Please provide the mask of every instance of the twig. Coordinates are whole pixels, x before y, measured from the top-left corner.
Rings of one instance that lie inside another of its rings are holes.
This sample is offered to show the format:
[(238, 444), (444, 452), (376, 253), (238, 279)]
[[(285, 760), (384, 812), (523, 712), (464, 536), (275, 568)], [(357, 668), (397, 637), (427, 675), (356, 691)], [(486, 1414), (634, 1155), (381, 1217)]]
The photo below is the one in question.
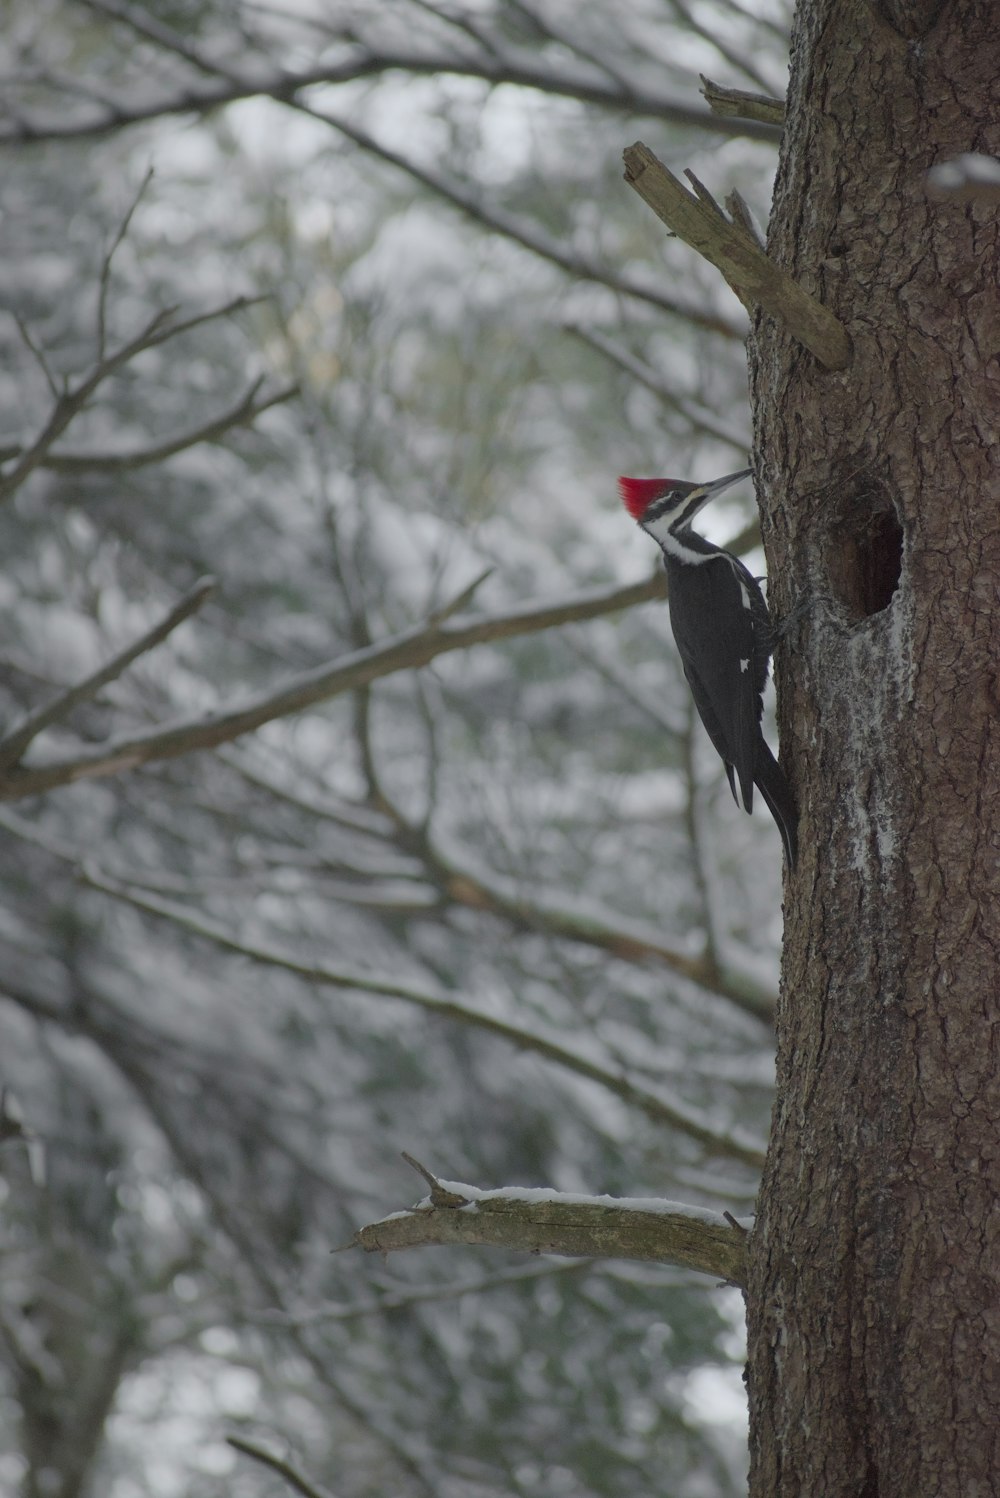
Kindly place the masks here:
[(508, 1188), (486, 1192), (461, 1182), (438, 1183), (456, 1199), (456, 1205), (436, 1205), (430, 1197), (413, 1208), (360, 1228), (352, 1241), (367, 1252), (385, 1253), (420, 1246), (451, 1244), (498, 1246), (521, 1252), (645, 1261), (691, 1269), (742, 1287), (746, 1279), (746, 1230), (731, 1225), (722, 1213), (665, 1200), (578, 1196), (543, 1190)]
[(128, 26), (145, 39), (182, 58), (193, 66), (213, 77), (221, 76), (237, 86), (243, 85), (243, 80), (234, 72), (230, 71), (220, 62), (206, 58), (177, 31), (147, 13), (115, 0), (81, 0), (87, 8)]
[(617, 85), (628, 91), (630, 87), (630, 81), (623, 71), (615, 67), (609, 57), (583, 44), (578, 34), (580, 29), (571, 12), (568, 25), (558, 26), (553, 16), (545, 15), (519, 0), (507, 0), (510, 8), (516, 10), (525, 22), (535, 30), (536, 35), (547, 38), (576, 55), (614, 80)]
[(750, 445), (750, 434), (741, 434), (720, 420), (716, 414), (699, 403), (672, 390), (641, 360), (603, 334), (576, 324), (565, 324), (566, 331), (596, 350), (648, 389), (667, 405), (676, 410), (692, 427), (728, 444), (741, 453), (746, 453)]
[(303, 1476), (299, 1470), (286, 1461), (239, 1437), (230, 1435), (226, 1437), (227, 1443), (236, 1450), (279, 1474), (291, 1488), (306, 1498), (332, 1498), (330, 1491)]
[(480, 587), (495, 571), (495, 567), (491, 566), (485, 569), (465, 587), (451, 600), (447, 602), (438, 609), (431, 612), (426, 618), (429, 625), (440, 625), (457, 613), (467, 607)]
[(701, 37), (732, 67), (736, 69), (762, 88), (767, 87), (767, 80), (753, 64), (754, 49), (744, 46), (729, 46), (725, 39), (728, 28), (718, 25), (718, 17), (713, 17), (715, 24), (712, 28), (702, 23), (683, 0), (671, 0), (672, 7), (682, 20), (685, 27)]
[(44, 1143), (34, 1131), (25, 1125), (21, 1105), (10, 1089), (5, 1086), (0, 1089), (0, 1146), (12, 1140), (19, 1141), (24, 1145), (30, 1177), (34, 1186), (44, 1187), (46, 1175), (46, 1153)]
[(709, 79), (704, 75), (699, 75), (702, 83), (701, 92), (713, 113), (721, 117), (747, 119), (783, 128), (785, 116), (785, 100), (764, 94), (749, 92), (726, 86)]
[(207, 577), (200, 580), (160, 622), (96, 671), (29, 714), (0, 740), (0, 774), (14, 766), (37, 735), (73, 710), (119, 676), (140, 656), (152, 650), (198, 609), (216, 586), (214, 578)]
[[(564, 894), (555, 902), (541, 891), (529, 900), (523, 889), (507, 877), (470, 864), (449, 850), (446, 863), (449, 879), (442, 877), (440, 846), (423, 820), (418, 824), (405, 823), (405, 866), (359, 872), (359, 877), (426, 881), (449, 899), (531, 929), (593, 946), (629, 963), (657, 962), (699, 986), (727, 999), (758, 1020), (773, 1025), (776, 1000), (772, 985), (762, 978), (729, 949), (720, 968), (671, 946), (658, 926), (636, 918), (621, 918), (613, 911)], [(392, 836), (390, 821), (401, 824), (394, 806), (390, 817), (382, 787), (382, 810), (377, 814), (359, 807), (329, 807), (323, 800), (292, 791), (229, 750), (220, 750), (218, 757), (253, 785), (303, 811), (312, 819), (321, 818), (383, 842)], [(633, 682), (610, 670), (598, 653), (573, 640), (571, 647), (618, 688), (660, 728), (673, 735), (680, 732), (676, 723), (637, 692)], [(742, 552), (759, 541), (759, 530), (750, 525), (730, 548)], [(423, 860), (416, 874), (416, 859)]]
[(106, 350), (106, 309), (112, 261), (115, 254), (126, 235), (133, 216), (153, 177), (153, 168), (150, 164), (102, 260), (100, 276), (96, 328), (98, 359), (103, 360)]
[(24, 1127), (23, 1112), (19, 1102), (8, 1088), (5, 1086), (0, 1089), (0, 1146), (12, 1139), (21, 1140), (27, 1139), (29, 1131)]
[[(401, 170), (472, 219), (560, 267), (576, 279), (589, 280), (657, 306), (708, 330), (733, 338), (743, 337), (742, 331), (722, 315), (668, 297), (626, 275), (616, 275), (598, 263), (569, 252), (559, 240), (497, 208), (490, 208), (456, 183), (379, 143), (347, 118), (317, 109), (303, 97), (305, 82), (293, 82), (284, 72), (278, 79), (254, 89), (334, 129), (364, 150)], [(164, 27), (115, 0), (86, 0), (93, 8), (112, 14), (207, 73), (215, 72), (232, 85), (234, 75)], [(465, 57), (453, 59), (452, 71), (483, 76), (497, 72), (496, 58), (478, 69)], [(629, 107), (638, 107), (630, 96)]]
[(411, 0), (414, 5), (445, 25), (452, 27), (471, 39), (489, 55), (500, 58), (501, 52), (496, 42), (483, 27), (479, 26), (470, 16), (466, 16), (456, 11), (449, 14), (442, 6), (433, 4), (431, 0)]
[(768, 257), (742, 230), (731, 223), (697, 179), (694, 194), (640, 142), (625, 150), (626, 180), (670, 229), (717, 268), (745, 305), (757, 305), (782, 321), (791, 333), (827, 368), (834, 370), (845, 368), (852, 352), (848, 333), (837, 318)]
[[(60, 397), (59, 387), (50, 369), (43, 350), (40, 345), (36, 343), (27, 325), (17, 312), (12, 312), (13, 317), (23, 341), (39, 366), (53, 399), (57, 401)], [(8, 454), (3, 454), (0, 461), (5, 461)]]
[(404, 1150), (401, 1154), (402, 1159), (424, 1179), (430, 1187), (430, 1200), (433, 1207), (454, 1208), (469, 1205), (469, 1198), (446, 1188), (428, 1169)]
[(47, 422), (32, 444), (24, 450), (10, 473), (0, 478), (0, 502), (7, 500), (34, 469), (101, 383), (114, 371), (152, 343), (156, 335), (173, 315), (175, 308), (167, 308), (156, 313), (136, 336), (112, 355), (103, 358), (74, 386), (67, 385), (57, 395)]

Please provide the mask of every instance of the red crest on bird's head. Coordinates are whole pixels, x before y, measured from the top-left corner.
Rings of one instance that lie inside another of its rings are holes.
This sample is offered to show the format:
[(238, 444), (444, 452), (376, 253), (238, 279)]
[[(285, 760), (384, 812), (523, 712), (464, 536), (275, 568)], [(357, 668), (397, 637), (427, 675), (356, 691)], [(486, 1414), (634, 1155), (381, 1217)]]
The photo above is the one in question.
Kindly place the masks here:
[(652, 478), (646, 479), (626, 477), (620, 477), (618, 483), (621, 499), (626, 509), (635, 520), (641, 522), (650, 506), (656, 501), (674, 490), (685, 491), (694, 487), (692, 484), (669, 478)]

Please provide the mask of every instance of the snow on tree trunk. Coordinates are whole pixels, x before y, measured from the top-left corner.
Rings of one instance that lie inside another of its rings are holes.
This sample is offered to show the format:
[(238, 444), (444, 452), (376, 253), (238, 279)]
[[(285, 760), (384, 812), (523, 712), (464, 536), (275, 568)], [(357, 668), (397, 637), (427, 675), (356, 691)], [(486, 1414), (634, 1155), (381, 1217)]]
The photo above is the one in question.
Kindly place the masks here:
[(784, 143), (768, 251), (845, 322), (854, 344), (849, 368), (827, 373), (768, 317), (757, 319), (751, 362), (773, 599), (780, 615), (808, 596), (811, 608), (778, 651), (782, 741), (801, 807), (799, 870), (789, 885), (774, 1132), (750, 1248), (751, 1491), (755, 1498), (918, 1498), (1000, 1493), (1000, 656), (1000, 310), (997, 206), (987, 196), (934, 196), (927, 170), (955, 156), (1000, 147), (999, 29), (994, 3), (867, 5), (858, 0), (803, 0), (797, 13)]

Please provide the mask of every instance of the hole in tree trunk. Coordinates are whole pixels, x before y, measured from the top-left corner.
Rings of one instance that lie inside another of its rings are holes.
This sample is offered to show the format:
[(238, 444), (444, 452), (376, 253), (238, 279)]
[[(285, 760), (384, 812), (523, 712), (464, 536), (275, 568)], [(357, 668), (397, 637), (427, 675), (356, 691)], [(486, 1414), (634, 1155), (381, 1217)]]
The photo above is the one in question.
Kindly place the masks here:
[(898, 586), (902, 567), (903, 533), (894, 505), (882, 481), (870, 473), (856, 472), (833, 489), (834, 507), (829, 533), (827, 555), (830, 589), (852, 622), (872, 616), (888, 607)]

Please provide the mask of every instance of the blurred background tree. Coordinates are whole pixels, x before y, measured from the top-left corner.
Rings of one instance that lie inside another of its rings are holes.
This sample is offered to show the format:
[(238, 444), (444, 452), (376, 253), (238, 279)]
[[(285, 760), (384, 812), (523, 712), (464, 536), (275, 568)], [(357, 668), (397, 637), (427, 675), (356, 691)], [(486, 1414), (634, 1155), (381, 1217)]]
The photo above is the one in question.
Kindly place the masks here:
[[(749, 441), (742, 308), (709, 269), (664, 234), (621, 181), (621, 148), (641, 133), (660, 154), (767, 212), (776, 127), (710, 115), (695, 89), (699, 70), (772, 95), (784, 79), (784, 5), (638, 0), (605, 10), (549, 0), (158, 4), (39, 2), (4, 9), (2, 421), (2, 834), (2, 1073), (46, 1151), (44, 1182), (16, 1138), (4, 1145), (0, 1483), (33, 1498), (262, 1496), (287, 1490), (281, 1477), (226, 1445), (228, 1433), (285, 1453), (337, 1495), (726, 1495), (744, 1490), (740, 1297), (675, 1269), (446, 1250), (375, 1262), (329, 1252), (416, 1189), (399, 1149), (462, 1179), (751, 1207), (770, 1108), (772, 999), (780, 934), (780, 845), (768, 819), (738, 814), (680, 677), (649, 546), (616, 505), (619, 471), (712, 476), (743, 465)], [(482, 623), (481, 643), (310, 702), (203, 749), (182, 730), (433, 621), (459, 600), (453, 619)], [(219, 585), (157, 649), (61, 708), (22, 756), (16, 725), (153, 628), (208, 573)], [(714, 540), (755, 544), (745, 493), (705, 520)], [(149, 753), (108, 752), (147, 736)]]

